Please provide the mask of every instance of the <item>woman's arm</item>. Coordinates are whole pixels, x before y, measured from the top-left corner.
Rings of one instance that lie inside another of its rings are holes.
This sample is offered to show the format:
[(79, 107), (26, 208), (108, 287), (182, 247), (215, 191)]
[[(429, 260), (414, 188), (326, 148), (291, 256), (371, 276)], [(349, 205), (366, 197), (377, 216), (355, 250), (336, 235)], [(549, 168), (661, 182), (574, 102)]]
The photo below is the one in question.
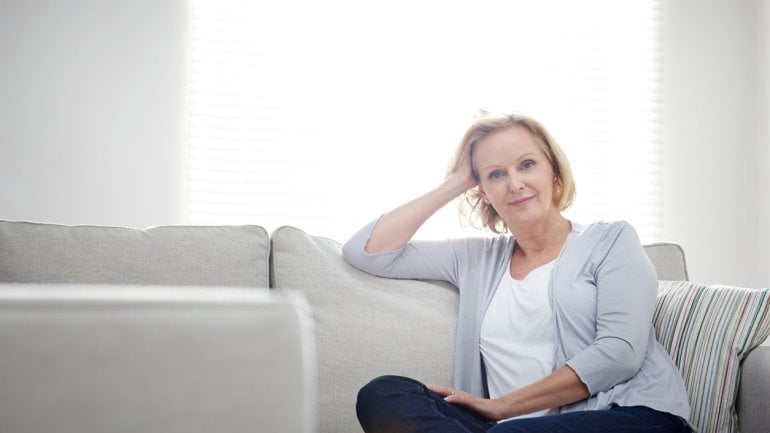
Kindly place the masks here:
[(372, 254), (400, 249), (408, 242), (428, 218), (452, 200), (467, 190), (466, 185), (455, 178), (449, 178), (433, 190), (383, 215), (378, 221), (365, 248), (367, 253)]
[(588, 389), (573, 370), (568, 366), (563, 366), (544, 378), (518, 390), (496, 399), (484, 399), (465, 392), (455, 391), (450, 388), (439, 386), (429, 385), (430, 389), (445, 397), (446, 402), (465, 406), (491, 421), (498, 421), (542, 410), (561, 406), (585, 399), (590, 396)]
[(633, 377), (642, 366), (651, 340), (652, 324), (658, 284), (655, 271), (644, 250), (633, 227), (626, 223), (613, 223), (618, 230), (610, 240), (611, 245), (595, 270), (596, 301), (595, 322), (594, 326), (574, 330), (582, 333), (582, 337), (590, 337), (593, 341), (585, 348), (570, 355), (567, 363), (587, 386), (592, 395), (609, 389)]
[(498, 420), (577, 402), (614, 386), (631, 378), (639, 369), (644, 359), (651, 330), (651, 320), (654, 310), (657, 282), (654, 271), (632, 227), (627, 224), (622, 224), (612, 240), (611, 245), (596, 270), (596, 294), (597, 298), (595, 328), (581, 332), (595, 332), (592, 343), (580, 351), (563, 366), (543, 379), (497, 399), (483, 399), (461, 392), (452, 394), (450, 388), (432, 387), (450, 402), (464, 405), (493, 420)]
[(408, 242), (427, 219), (452, 200), (477, 184), (472, 174), (470, 155), (466, 148), (461, 159), (456, 165), (454, 171), (439, 186), (427, 193), (383, 215), (378, 221), (365, 247), (366, 252), (371, 254), (396, 250), (401, 248)]
[(467, 149), (454, 165), (444, 182), (429, 192), (383, 215), (379, 219), (368, 224), (352, 236), (342, 247), (342, 254), (347, 262), (357, 268), (374, 275), (390, 278), (421, 279), (443, 280), (457, 285), (457, 259), (458, 250), (467, 251), (467, 239), (451, 241), (411, 241), (412, 236), (430, 216), (453, 199), (476, 185), (472, 172)]

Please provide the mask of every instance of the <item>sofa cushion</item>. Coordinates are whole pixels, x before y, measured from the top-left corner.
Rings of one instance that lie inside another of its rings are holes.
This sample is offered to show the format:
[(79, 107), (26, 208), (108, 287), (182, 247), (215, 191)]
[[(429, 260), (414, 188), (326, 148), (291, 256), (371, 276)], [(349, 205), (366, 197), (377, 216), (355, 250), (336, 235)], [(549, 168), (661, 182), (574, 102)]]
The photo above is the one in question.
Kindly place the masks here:
[(144, 230), (118, 227), (94, 226), (69, 226), (23, 222), (0, 221), (0, 282), (51, 283), (111, 283), (116, 284), (267, 287), (268, 281), (268, 253), (269, 242), (267, 232), (259, 226), (163, 226)]
[(670, 354), (683, 376), (691, 403), (691, 422), (702, 433), (729, 433), (738, 431), (738, 421), (735, 406), (740, 378), (741, 361), (755, 347), (762, 343), (770, 333), (770, 289), (759, 290), (717, 285), (702, 285), (678, 281), (664, 281), (660, 283), (654, 322), (658, 339)]
[(281, 227), (272, 234), (271, 287), (279, 289), (301, 289), (310, 304), (315, 322), (319, 381), (318, 412), (321, 416), (318, 432), (361, 433), (355, 414), (355, 401), (358, 390), (367, 382), (377, 376), (385, 374), (405, 375), (429, 383), (451, 385), (453, 376), (452, 360), (458, 296), (455, 288), (445, 283), (377, 278), (358, 270), (347, 264), (341, 256), (341, 245), (333, 240), (311, 236), (295, 228)]

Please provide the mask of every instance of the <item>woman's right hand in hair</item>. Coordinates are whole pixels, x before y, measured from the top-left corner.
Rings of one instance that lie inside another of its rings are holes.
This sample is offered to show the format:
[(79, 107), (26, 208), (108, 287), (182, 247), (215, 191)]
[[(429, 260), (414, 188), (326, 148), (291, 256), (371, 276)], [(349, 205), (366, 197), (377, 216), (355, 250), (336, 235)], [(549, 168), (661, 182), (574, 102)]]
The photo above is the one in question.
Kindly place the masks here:
[(467, 144), (458, 160), (454, 162), (451, 170), (447, 177), (447, 180), (456, 182), (462, 190), (460, 194), (478, 185), (478, 181), (473, 171), (472, 162), (470, 151), (470, 148)]
[(429, 192), (386, 213), (379, 219), (366, 246), (366, 251), (370, 254), (396, 250), (403, 247), (426, 220), (438, 210), (471, 188), (475, 187), (477, 183), (472, 170), (470, 151), (466, 148), (446, 179), (438, 186)]

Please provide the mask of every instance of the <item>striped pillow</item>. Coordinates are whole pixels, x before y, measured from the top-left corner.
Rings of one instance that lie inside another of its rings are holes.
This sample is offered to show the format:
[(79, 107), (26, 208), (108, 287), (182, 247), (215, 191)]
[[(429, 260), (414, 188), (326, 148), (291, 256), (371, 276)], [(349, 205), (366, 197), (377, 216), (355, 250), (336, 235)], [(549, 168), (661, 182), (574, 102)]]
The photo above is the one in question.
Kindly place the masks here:
[(737, 417), (735, 406), (740, 375), (740, 362), (752, 349), (763, 342), (770, 333), (770, 289), (759, 290), (718, 285), (699, 285), (688, 282), (660, 281), (654, 323), (659, 342), (666, 348), (681, 372), (690, 399), (691, 411), (691, 423), (702, 433), (737, 433)]

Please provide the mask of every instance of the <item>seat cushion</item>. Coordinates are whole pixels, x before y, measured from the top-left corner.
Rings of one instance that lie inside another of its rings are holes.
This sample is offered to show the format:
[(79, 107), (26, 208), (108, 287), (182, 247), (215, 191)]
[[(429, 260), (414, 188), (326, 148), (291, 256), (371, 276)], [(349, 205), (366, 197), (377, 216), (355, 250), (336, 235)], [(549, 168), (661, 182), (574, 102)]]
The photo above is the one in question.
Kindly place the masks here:
[(0, 282), (51, 283), (109, 283), (113, 284), (266, 287), (268, 283), (268, 270), (269, 242), (267, 232), (260, 226), (163, 226), (144, 230), (119, 227), (93, 226), (69, 226), (23, 222), (0, 221)]

